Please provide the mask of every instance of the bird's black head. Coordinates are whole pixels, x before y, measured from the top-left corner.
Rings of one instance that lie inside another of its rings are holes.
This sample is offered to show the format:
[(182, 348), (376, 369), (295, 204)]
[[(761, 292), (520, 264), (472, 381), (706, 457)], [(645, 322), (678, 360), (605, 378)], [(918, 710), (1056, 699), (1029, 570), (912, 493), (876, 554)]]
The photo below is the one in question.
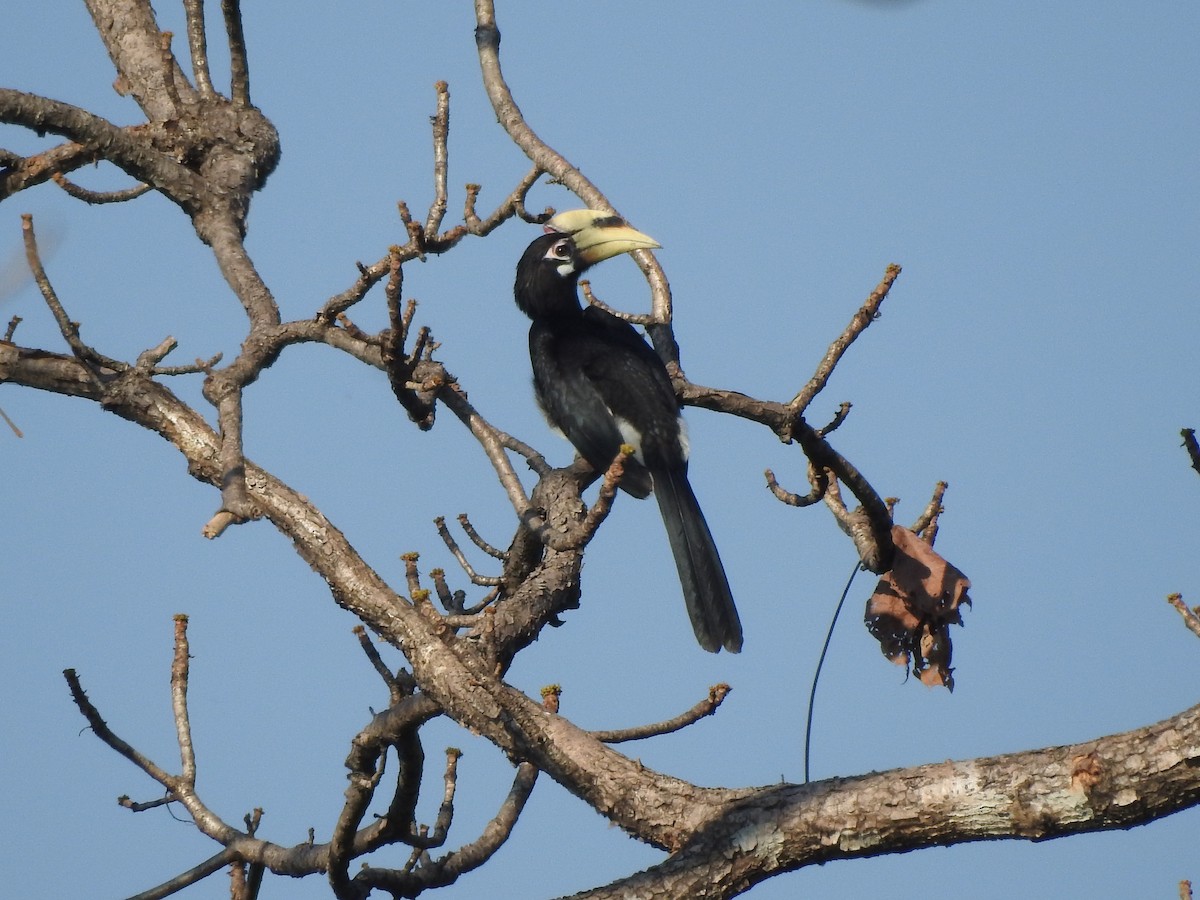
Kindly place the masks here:
[(572, 210), (555, 215), (545, 226), (547, 232), (529, 245), (518, 264), (514, 293), (517, 305), (532, 318), (569, 314), (580, 309), (577, 286), (580, 275), (593, 264), (619, 254), (639, 249), (652, 249), (660, 246), (654, 239), (630, 227), (619, 216), (592, 210)]
[(580, 275), (589, 265), (580, 257), (572, 237), (559, 232), (551, 232), (538, 237), (527, 248), (517, 266), (514, 294), (518, 307), (530, 317), (534, 319), (577, 311), (581, 308), (577, 292), (577, 286)]

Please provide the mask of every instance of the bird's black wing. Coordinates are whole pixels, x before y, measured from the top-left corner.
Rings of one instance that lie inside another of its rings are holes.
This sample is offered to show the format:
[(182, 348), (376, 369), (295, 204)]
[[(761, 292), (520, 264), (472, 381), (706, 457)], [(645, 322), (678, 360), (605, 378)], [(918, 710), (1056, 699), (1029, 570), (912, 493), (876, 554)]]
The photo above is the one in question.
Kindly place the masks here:
[(589, 307), (584, 314), (592, 335), (603, 335), (603, 350), (584, 361), (584, 370), (614, 415), (639, 429), (641, 457), (652, 476), (654, 490), (678, 571), (689, 619), (700, 646), (713, 653), (722, 648), (738, 653), (743, 643), (741, 624), (717, 547), (687, 476), (687, 448), (677, 398), (665, 367), (657, 354), (629, 324), (596, 307)]
[(581, 367), (618, 423), (626, 440), (639, 450), (639, 457), (648, 468), (674, 467), (686, 461), (687, 453), (679, 407), (669, 376), (661, 359), (630, 324), (596, 307), (587, 307), (583, 316), (589, 338), (589, 345), (580, 355)]
[[(550, 423), (562, 433), (597, 472), (604, 472), (616, 456), (625, 440), (603, 394), (585, 370), (589, 361), (603, 355), (608, 342), (580, 327), (553, 327), (536, 320), (530, 329), (529, 340), (535, 390), (539, 404)], [(620, 486), (635, 497), (643, 498), (649, 495), (652, 484), (649, 472), (636, 460), (630, 459)]]
[(653, 486), (677, 568), (688, 614), (698, 641), (705, 650), (738, 652), (742, 645), (742, 631), (732, 594), (713, 538), (687, 477), (687, 453), (677, 399), (664, 365), (655, 352), (628, 323), (592, 306), (578, 319), (546, 325), (535, 323), (529, 335), (538, 397), (549, 420), (561, 430), (596, 470), (604, 469), (611, 462), (622, 442), (636, 445), (644, 467), (630, 460), (621, 486), (636, 497), (645, 497)]

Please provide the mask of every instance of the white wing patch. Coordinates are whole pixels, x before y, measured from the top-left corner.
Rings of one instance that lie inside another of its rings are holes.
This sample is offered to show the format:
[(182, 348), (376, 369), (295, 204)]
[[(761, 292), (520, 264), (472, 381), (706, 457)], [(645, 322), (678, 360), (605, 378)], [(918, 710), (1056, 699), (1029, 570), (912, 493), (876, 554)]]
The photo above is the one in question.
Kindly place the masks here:
[[(642, 435), (629, 421), (615, 415), (613, 417), (624, 442), (635, 448), (634, 457), (640, 462), (645, 463), (642, 451)], [(680, 416), (677, 420), (679, 431), (679, 447), (684, 460), (689, 459), (690, 443), (686, 421)]]
[(622, 437), (623, 442), (632, 446), (635, 450), (634, 457), (640, 462), (644, 463), (644, 459), (642, 453), (642, 435), (629, 421), (618, 416), (614, 415), (613, 418)]

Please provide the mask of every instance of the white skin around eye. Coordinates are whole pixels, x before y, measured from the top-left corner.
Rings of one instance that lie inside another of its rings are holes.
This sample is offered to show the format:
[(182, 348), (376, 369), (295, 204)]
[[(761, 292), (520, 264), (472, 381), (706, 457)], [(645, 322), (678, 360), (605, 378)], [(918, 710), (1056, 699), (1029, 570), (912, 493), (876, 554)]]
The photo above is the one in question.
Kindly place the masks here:
[(570, 249), (568, 242), (564, 240), (557, 243), (552, 246), (546, 255), (546, 260), (557, 260), (561, 262), (556, 267), (556, 271), (560, 277), (567, 277), (574, 273), (575, 267), (571, 258)]

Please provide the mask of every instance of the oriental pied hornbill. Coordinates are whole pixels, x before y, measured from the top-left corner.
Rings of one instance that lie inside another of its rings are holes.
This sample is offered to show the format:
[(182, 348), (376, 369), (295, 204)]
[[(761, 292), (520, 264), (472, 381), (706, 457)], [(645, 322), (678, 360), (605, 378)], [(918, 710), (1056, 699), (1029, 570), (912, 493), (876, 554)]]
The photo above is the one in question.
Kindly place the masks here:
[(595, 263), (634, 249), (660, 247), (652, 238), (633, 229), (618, 217), (589, 210), (576, 210), (558, 214), (545, 225), (546, 234), (531, 242), (517, 266), (514, 294), (518, 307), (532, 319), (529, 341), (536, 398), (551, 425), (561, 431), (596, 472), (605, 472), (625, 443), (635, 447), (635, 454), (626, 463), (620, 487), (634, 497), (645, 498), (652, 490), (657, 498), (679, 574), (687, 610), (700, 645), (706, 650), (738, 652), (743, 644), (740, 621), (715, 544), (687, 477), (688, 441), (680, 407), (663, 361), (630, 324), (591, 304), (582, 307), (576, 288), (581, 274)]

